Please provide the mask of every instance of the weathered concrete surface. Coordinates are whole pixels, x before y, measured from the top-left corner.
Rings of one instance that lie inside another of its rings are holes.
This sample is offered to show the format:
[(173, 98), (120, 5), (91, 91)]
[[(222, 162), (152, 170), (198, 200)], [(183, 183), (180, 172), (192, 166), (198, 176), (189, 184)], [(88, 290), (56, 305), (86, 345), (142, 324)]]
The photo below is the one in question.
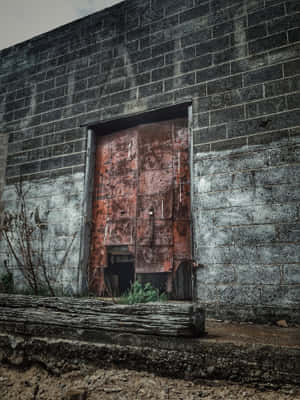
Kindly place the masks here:
[[(39, 180), (25, 181), (22, 183), (24, 192), (26, 192), (26, 204), (28, 212), (28, 216), (38, 208), (40, 217), (45, 225), (44, 234), (44, 258), (49, 272), (49, 276), (53, 278), (54, 286), (62, 293), (69, 295), (75, 294), (80, 290), (81, 284), (79, 274), (80, 233), (83, 209), (82, 207), (83, 189), (83, 173), (77, 172), (72, 175), (44, 178)], [(14, 273), (14, 283), (17, 290), (24, 290), (24, 279), (16, 265), (16, 260), (7, 252), (6, 243), (3, 239), (0, 243), (0, 273), (4, 271), (2, 267), (5, 259)], [(3, 195), (3, 205), (7, 211), (14, 212), (18, 211), (17, 193), (14, 183), (6, 186)], [(72, 241), (73, 235), (76, 235), (75, 239), (66, 259), (64, 268), (61, 268), (61, 264), (64, 257), (66, 249)], [(42, 243), (33, 241), (32, 246), (38, 248)]]
[(196, 258), (201, 264), (197, 272), (197, 289), (198, 301), (207, 306), (208, 314), (219, 318), (234, 319), (235, 310), (241, 320), (266, 321), (275, 321), (281, 319), (292, 321), (299, 321), (300, 313), (300, 245), (299, 202), (300, 196), (299, 137), (283, 130), (274, 136), (262, 134), (257, 136), (241, 147), (195, 154), (194, 194)]
[(142, 335), (107, 335), (106, 339), (102, 338), (101, 343), (40, 338), (23, 335), (14, 335), (0, 334), (0, 347), (1, 361), (11, 363), (15, 365), (29, 365), (33, 363), (39, 363), (54, 373), (71, 370), (75, 367), (86, 365), (91, 365), (98, 368), (115, 366), (121, 368), (150, 371), (158, 375), (189, 379), (207, 378), (212, 379), (224, 379), (242, 382), (272, 384), (278, 385), (285, 384), (299, 384), (300, 347), (299, 336), (299, 328), (275, 328), (262, 326), (221, 324), (208, 321), (207, 328), (208, 333), (207, 337), (199, 339), (175, 338), (171, 339), (156, 336)]
[(5, 173), (6, 167), (7, 147), (7, 143), (8, 135), (4, 133), (0, 133), (0, 227), (1, 225), (3, 208), (2, 197), (2, 195), (5, 183)]

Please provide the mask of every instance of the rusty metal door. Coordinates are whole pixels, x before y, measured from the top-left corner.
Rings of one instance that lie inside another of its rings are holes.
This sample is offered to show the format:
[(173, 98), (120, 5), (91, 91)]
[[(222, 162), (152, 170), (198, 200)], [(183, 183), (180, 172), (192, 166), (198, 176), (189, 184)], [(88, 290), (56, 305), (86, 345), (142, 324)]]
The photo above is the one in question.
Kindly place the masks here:
[(181, 263), (190, 260), (191, 255), (189, 158), (189, 138), (186, 118), (177, 120), (156, 122), (140, 126), (97, 138), (93, 211), (93, 220), (90, 265), (90, 287), (100, 294), (106, 293), (105, 270), (109, 264), (108, 258), (110, 250), (126, 247), (134, 259), (135, 274), (167, 274), (167, 291), (172, 292), (172, 282), (176, 275), (176, 271)]

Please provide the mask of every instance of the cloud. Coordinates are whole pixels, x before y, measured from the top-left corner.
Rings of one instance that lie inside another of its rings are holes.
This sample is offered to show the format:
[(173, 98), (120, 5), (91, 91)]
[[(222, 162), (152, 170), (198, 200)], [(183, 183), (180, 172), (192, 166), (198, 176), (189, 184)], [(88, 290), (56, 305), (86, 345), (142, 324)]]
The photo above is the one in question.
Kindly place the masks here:
[(30, 0), (1, 0), (0, 29), (0, 49), (4, 48), (28, 39), (41, 33), (46, 32), (59, 26), (120, 2), (120, 0)]

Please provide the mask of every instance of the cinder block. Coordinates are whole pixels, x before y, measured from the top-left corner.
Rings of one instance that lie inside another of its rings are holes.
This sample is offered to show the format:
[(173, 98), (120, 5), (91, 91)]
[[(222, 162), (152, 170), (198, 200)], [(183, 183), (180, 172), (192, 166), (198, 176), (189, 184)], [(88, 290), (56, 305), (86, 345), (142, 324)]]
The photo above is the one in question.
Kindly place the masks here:
[(223, 65), (215, 67), (205, 69), (201, 69), (203, 70), (197, 72), (197, 82), (203, 82), (211, 80), (224, 76), (229, 75), (230, 68), (229, 64), (223, 64)]
[(150, 31), (150, 26), (146, 26), (142, 27), (129, 31), (126, 36), (128, 41), (129, 42), (134, 40), (139, 39), (145, 36), (149, 35)]
[(264, 38), (249, 43), (249, 53), (252, 54), (262, 52), (276, 48), (284, 45), (287, 44), (287, 36), (285, 32), (277, 34)]
[(213, 125), (217, 125), (222, 123), (236, 120), (240, 120), (245, 118), (244, 110), (244, 106), (237, 106), (239, 107), (234, 107), (216, 111), (212, 111), (211, 114), (211, 124)]
[(174, 52), (169, 53), (165, 55), (165, 62), (167, 65), (170, 64), (175, 63), (180, 61), (189, 59), (194, 58), (196, 54), (196, 50), (195, 46), (192, 46), (178, 50)]
[[(193, 0), (173, 0), (171, 1), (167, 1), (165, 2), (165, 6), (166, 14), (168, 15), (174, 13), (176, 13), (185, 9), (187, 9), (192, 8), (194, 4)], [(158, 1), (159, 4), (161, 4), (161, 1)]]
[(139, 95), (138, 93), (139, 98), (141, 98), (151, 96), (157, 94), (162, 93), (163, 89), (163, 86), (161, 82), (159, 82), (152, 84), (143, 86), (139, 88)]
[(195, 70), (207, 67), (211, 65), (212, 64), (212, 60), (211, 55), (206, 55), (208, 56), (203, 56), (197, 57), (187, 61), (182, 62), (181, 65), (181, 72), (184, 73)]
[(232, 21), (227, 21), (227, 22), (216, 25), (213, 28), (213, 36), (215, 37), (222, 36), (235, 31), (238, 29), (239, 30), (246, 28), (247, 24), (246, 18), (242, 16), (242, 18)]
[(299, 305), (300, 303), (300, 294), (299, 287), (294, 287), (287, 285), (266, 285), (262, 287), (261, 299), (261, 303), (270, 306), (275, 306), (280, 307), (284, 306)]
[(266, 24), (259, 24), (261, 25), (254, 26), (246, 30), (246, 40), (249, 41), (266, 36), (267, 34)]
[(168, 53), (175, 50), (177, 47), (177, 43), (175, 40), (171, 40), (169, 41), (158, 45), (151, 48), (151, 53), (152, 57), (156, 57), (161, 55), (165, 53)]
[(194, 144), (198, 144), (205, 143), (226, 138), (226, 129), (225, 125), (220, 125), (220, 126), (208, 128), (197, 130), (194, 131)]
[(168, 66), (154, 70), (152, 72), (152, 81), (156, 81), (161, 80), (172, 77), (174, 74), (174, 69), (175, 69), (173, 65), (169, 66)]
[[(298, 13), (294, 14), (288, 13), (291, 14), (280, 18), (277, 18), (268, 22), (268, 30), (270, 34), (275, 33), (282, 31), (286, 31), (290, 29), (298, 27), (300, 22), (300, 18)], [(296, 4), (298, 2), (292, 2)]]
[(286, 284), (295, 284), (300, 285), (300, 265), (299, 263), (297, 264), (292, 264), (284, 265), (283, 268), (283, 283)]
[(202, 17), (207, 14), (209, 13), (209, 5), (207, 2), (206, 4), (200, 5), (197, 7), (190, 10), (184, 12), (180, 14), (180, 23), (186, 22), (198, 17)]
[(290, 263), (299, 263), (300, 261), (299, 245), (295, 244), (280, 244), (273, 245), (268, 245), (257, 247), (257, 260), (260, 260), (260, 263), (265, 264), (276, 264), (281, 263), (279, 264)]
[(290, 43), (296, 42), (300, 41), (300, 29), (298, 28), (288, 31), (288, 38)]
[(245, 86), (256, 84), (268, 81), (269, 80), (274, 80), (282, 78), (282, 69), (281, 65), (276, 65), (269, 67), (265, 68), (254, 71), (248, 72), (244, 77)]
[[(124, 91), (115, 94), (111, 96), (111, 105), (115, 105), (115, 104), (119, 105), (121, 103), (126, 102), (124, 101), (135, 100), (137, 97), (137, 89), (132, 89)], [(145, 86), (142, 87), (148, 89), (143, 89), (143, 91), (144, 93), (149, 92), (152, 90), (148, 87), (151, 85)], [(151, 89), (154, 90), (154, 87)]]
[(194, 72), (186, 74), (182, 75), (181, 75), (175, 78), (167, 79), (165, 82), (165, 90), (168, 91), (175, 89), (179, 87), (183, 87), (188, 86), (195, 84), (195, 74)]
[(270, 100), (261, 101), (248, 104), (247, 105), (246, 110), (247, 108), (247, 117), (249, 118), (253, 117), (257, 117), (261, 115), (265, 115), (272, 114), (284, 111), (287, 109), (285, 96), (281, 96), (279, 97), (270, 99)]
[(250, 70), (255, 70), (267, 66), (269, 62), (268, 61), (268, 56), (265, 54), (260, 54), (258, 55), (251, 56), (249, 57), (245, 57), (242, 59), (235, 61), (234, 60), (231, 64), (231, 70), (232, 74), (249, 71)]
[(235, 76), (221, 79), (214, 81), (208, 83), (208, 93), (209, 95), (221, 92), (229, 91), (233, 89), (237, 89), (242, 87), (242, 76), (239, 75)]
[(281, 280), (281, 273), (279, 265), (274, 265), (270, 266), (266, 265), (253, 265), (247, 264), (249, 265), (236, 265), (235, 267), (237, 278), (238, 283), (241, 285), (254, 285), (258, 286), (267, 285), (279, 285)]
[(149, 71), (156, 68), (162, 67), (164, 64), (164, 58), (163, 56), (159, 56), (149, 60), (141, 62), (138, 65), (138, 72), (141, 73)]
[(181, 40), (182, 46), (185, 47), (198, 43), (204, 42), (210, 39), (211, 37), (211, 30), (207, 29), (202, 29), (204, 30), (199, 30), (195, 32), (189, 34), (182, 37)]
[(272, 7), (270, 7), (257, 11), (248, 15), (248, 22), (249, 26), (257, 25), (258, 24), (264, 21), (271, 20), (275, 18), (280, 17), (285, 15), (285, 11), (284, 6), (283, 4), (279, 4)]
[(219, 298), (217, 288), (215, 285), (206, 285), (201, 282), (202, 281), (197, 280), (197, 301), (203, 303), (210, 304), (214, 303), (218, 303)]
[(235, 271), (233, 267), (229, 265), (216, 265), (210, 264), (199, 267), (197, 271), (197, 281), (200, 285), (207, 284), (227, 284), (231, 283), (235, 281)]
[(219, 286), (218, 289), (220, 304), (244, 305), (252, 305), (257, 304), (260, 300), (261, 296), (261, 292), (260, 288), (255, 285), (238, 285), (234, 286), (230, 285), (226, 286)]

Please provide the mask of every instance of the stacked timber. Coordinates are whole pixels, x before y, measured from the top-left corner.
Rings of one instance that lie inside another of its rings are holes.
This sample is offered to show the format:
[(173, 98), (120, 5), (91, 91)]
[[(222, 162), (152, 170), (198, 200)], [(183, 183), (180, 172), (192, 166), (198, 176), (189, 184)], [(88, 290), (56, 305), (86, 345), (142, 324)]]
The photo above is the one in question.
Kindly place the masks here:
[(180, 303), (170, 303), (166, 302), (129, 305), (121, 305), (95, 299), (55, 298), (0, 294), (0, 332), (10, 333), (34, 336), (59, 337), (65, 337), (75, 339), (83, 339), (92, 337), (96, 340), (104, 334), (115, 333), (168, 336), (195, 337), (201, 336), (204, 332), (205, 317), (204, 310), (196, 307), (192, 304)]

